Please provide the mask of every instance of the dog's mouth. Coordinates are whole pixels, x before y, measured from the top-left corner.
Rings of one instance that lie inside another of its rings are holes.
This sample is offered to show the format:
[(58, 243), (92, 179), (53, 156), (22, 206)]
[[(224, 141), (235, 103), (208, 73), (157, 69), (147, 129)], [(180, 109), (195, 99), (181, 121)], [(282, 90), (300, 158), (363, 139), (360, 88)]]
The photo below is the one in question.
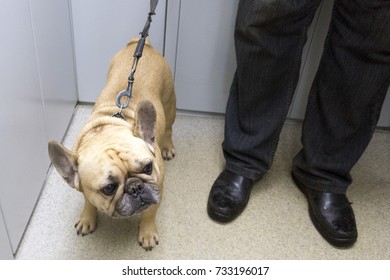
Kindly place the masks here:
[(115, 217), (128, 217), (133, 215), (144, 211), (150, 207), (150, 206), (159, 202), (159, 191), (156, 185), (148, 183), (145, 183), (141, 180), (137, 178), (131, 178), (126, 182), (125, 191), (122, 197), (117, 201), (116, 206)]

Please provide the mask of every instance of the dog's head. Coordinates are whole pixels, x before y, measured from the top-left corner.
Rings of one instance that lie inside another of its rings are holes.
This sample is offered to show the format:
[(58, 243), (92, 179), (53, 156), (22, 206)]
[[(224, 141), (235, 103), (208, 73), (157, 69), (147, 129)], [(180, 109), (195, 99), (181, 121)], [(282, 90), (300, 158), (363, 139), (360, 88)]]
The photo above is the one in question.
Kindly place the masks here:
[(56, 169), (69, 185), (84, 193), (89, 202), (102, 212), (114, 217), (127, 217), (140, 212), (159, 202), (160, 190), (163, 178), (163, 169), (160, 151), (155, 141), (156, 112), (152, 102), (145, 101), (140, 103), (136, 111), (133, 131), (127, 125), (105, 125), (84, 142), (76, 151), (72, 152), (67, 149), (61, 144), (54, 141), (49, 142), (49, 156)]

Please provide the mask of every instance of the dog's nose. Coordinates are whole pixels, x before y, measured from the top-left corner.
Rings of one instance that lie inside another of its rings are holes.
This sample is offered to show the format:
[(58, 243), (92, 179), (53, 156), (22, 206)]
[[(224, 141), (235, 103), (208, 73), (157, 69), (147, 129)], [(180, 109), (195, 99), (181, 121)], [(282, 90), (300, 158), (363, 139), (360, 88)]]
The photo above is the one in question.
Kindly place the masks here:
[(141, 180), (137, 178), (130, 178), (126, 180), (125, 188), (125, 192), (136, 197), (141, 193), (144, 187), (142, 180)]

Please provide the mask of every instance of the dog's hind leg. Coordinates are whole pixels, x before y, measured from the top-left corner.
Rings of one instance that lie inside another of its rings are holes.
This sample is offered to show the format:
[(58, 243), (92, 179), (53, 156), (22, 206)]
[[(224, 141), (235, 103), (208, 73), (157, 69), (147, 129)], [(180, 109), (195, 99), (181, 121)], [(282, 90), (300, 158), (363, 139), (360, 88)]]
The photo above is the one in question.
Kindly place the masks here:
[(160, 145), (163, 159), (166, 160), (170, 160), (175, 157), (175, 152), (174, 145), (172, 139), (172, 127), (176, 117), (176, 99), (174, 91), (173, 86), (168, 90), (168, 92), (163, 93), (170, 97), (163, 104), (165, 116), (165, 131)]

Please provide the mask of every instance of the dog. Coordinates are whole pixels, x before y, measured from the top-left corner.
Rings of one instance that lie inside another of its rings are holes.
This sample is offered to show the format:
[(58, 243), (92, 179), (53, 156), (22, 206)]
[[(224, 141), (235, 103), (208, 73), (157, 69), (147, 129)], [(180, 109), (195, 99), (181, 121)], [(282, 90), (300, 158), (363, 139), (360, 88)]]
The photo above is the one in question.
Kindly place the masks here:
[(138, 242), (146, 250), (150, 250), (157, 245), (159, 240), (156, 224), (156, 214), (162, 197), (164, 176), (164, 159), (169, 160), (176, 156), (172, 139), (172, 128), (176, 114), (176, 100), (172, 73), (167, 62), (159, 52), (154, 49), (147, 39), (145, 44), (143, 54), (138, 63), (133, 86), (133, 95), (127, 108), (122, 110), (123, 119), (112, 116), (119, 111), (115, 101), (118, 93), (127, 87), (127, 79), (138, 39), (132, 39), (125, 48), (120, 51), (112, 58), (109, 68), (105, 85), (93, 108), (92, 114), (78, 136), (72, 150), (68, 149), (58, 142), (52, 140), (48, 144), (49, 157), (53, 165), (58, 172), (70, 186), (83, 193), (85, 201), (83, 210), (78, 221), (75, 226), (77, 233), (83, 236), (94, 232), (97, 226), (97, 210), (112, 217), (125, 218), (140, 213), (140, 218), (138, 236)]

